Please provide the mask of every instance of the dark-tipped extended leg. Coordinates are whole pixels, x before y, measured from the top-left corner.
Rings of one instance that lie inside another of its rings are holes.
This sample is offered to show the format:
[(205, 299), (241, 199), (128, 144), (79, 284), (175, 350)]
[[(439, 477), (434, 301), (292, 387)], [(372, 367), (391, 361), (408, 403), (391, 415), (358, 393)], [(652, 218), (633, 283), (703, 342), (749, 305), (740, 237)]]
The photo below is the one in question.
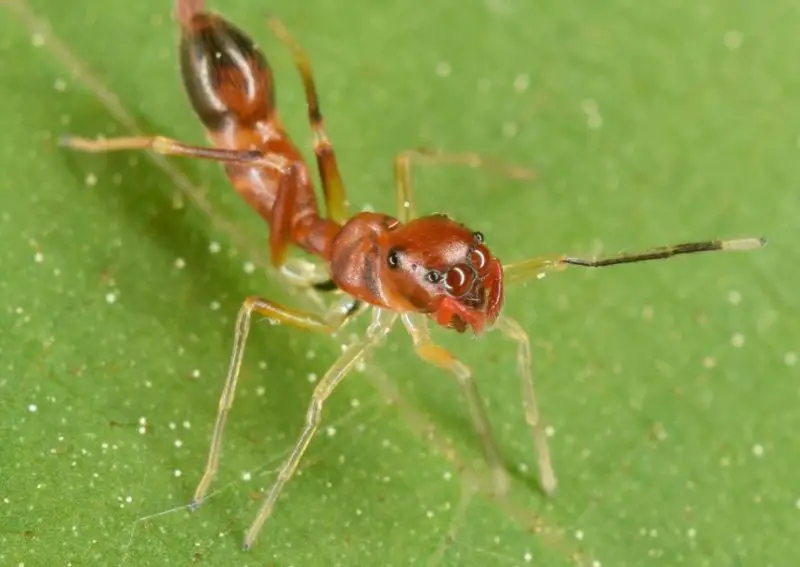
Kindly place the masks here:
[(567, 264), (586, 267), (604, 267), (613, 265), (667, 259), (679, 255), (718, 251), (748, 251), (763, 247), (767, 243), (765, 238), (742, 238), (729, 240), (715, 240), (700, 242), (685, 243), (674, 245), (654, 248), (643, 252), (614, 255), (590, 260), (566, 256), (562, 259), (562, 263)]
[(721, 251), (748, 251), (758, 249), (766, 245), (766, 238), (747, 237), (736, 239), (703, 241), (659, 247), (639, 252), (619, 254), (588, 259), (563, 255), (555, 255), (543, 256), (510, 264), (503, 266), (505, 282), (509, 284), (542, 277), (549, 271), (563, 270), (568, 266), (575, 266), (591, 268), (598, 268), (624, 264), (667, 259), (680, 255)]

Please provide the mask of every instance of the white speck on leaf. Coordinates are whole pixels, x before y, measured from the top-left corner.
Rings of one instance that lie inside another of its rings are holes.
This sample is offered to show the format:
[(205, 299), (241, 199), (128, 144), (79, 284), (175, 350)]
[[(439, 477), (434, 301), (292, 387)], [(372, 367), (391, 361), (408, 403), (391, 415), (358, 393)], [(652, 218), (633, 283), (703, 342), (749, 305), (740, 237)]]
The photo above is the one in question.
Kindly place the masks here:
[(451, 75), (452, 69), (449, 63), (443, 61), (436, 64), (436, 72), (437, 76), (442, 77), (447, 77)]
[(598, 129), (602, 126), (603, 120), (599, 111), (599, 107), (596, 101), (592, 99), (584, 99), (580, 105), (586, 116), (587, 124), (590, 129)]
[(723, 40), (725, 47), (732, 51), (738, 49), (741, 45), (743, 41), (743, 36), (741, 32), (737, 30), (728, 30), (724, 35)]
[(741, 293), (735, 290), (731, 290), (728, 294), (727, 298), (729, 302), (733, 305), (738, 305), (741, 301), (742, 298)]
[(519, 129), (517, 123), (509, 121), (503, 123), (502, 128), (502, 132), (505, 138), (512, 138), (517, 135)]

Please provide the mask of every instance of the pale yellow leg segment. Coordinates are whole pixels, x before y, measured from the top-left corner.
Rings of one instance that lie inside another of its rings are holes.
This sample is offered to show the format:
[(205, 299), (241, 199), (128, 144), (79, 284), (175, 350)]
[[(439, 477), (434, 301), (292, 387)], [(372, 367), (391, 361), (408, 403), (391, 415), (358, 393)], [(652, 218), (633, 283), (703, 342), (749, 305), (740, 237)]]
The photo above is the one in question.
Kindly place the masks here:
[(445, 164), (462, 165), (475, 168), (483, 167), (495, 170), (511, 178), (526, 180), (534, 179), (537, 175), (532, 170), (499, 162), (491, 158), (474, 153), (455, 154), (434, 150), (419, 149), (402, 151), (395, 158), (396, 201), (399, 220), (404, 223), (416, 217), (411, 178), (411, 169), (413, 162), (425, 164)]
[(502, 314), (495, 324), (495, 328), (517, 343), (518, 347), (517, 358), (518, 373), (521, 379), (523, 403), (526, 422), (530, 426), (534, 444), (538, 458), (538, 465), (541, 485), (545, 493), (551, 494), (556, 490), (557, 482), (552, 463), (546, 432), (541, 422), (534, 385), (530, 344), (528, 336), (521, 326), (514, 320)]
[(567, 266), (563, 263), (564, 255), (552, 255), (550, 256), (544, 256), (504, 265), (503, 267), (504, 279), (504, 284), (509, 285), (526, 281), (532, 279), (540, 279), (546, 276), (547, 273), (555, 271), (563, 271)]
[(425, 316), (414, 314), (403, 314), (402, 319), (405, 326), (412, 338), (416, 352), (420, 358), (449, 372), (459, 383), (466, 399), (474, 426), (482, 445), (486, 460), (492, 472), (496, 489), (501, 495), (508, 490), (508, 479), (506, 471), (499, 457), (484, 404), (471, 371), (468, 367), (453, 356), (449, 351), (434, 343), (430, 337)]
[[(338, 321), (343, 319), (341, 326), (354, 319), (370, 306), (366, 303), (358, 300), (352, 296), (343, 293), (339, 290), (329, 290), (319, 291), (313, 287), (317, 285), (330, 283), (330, 276), (325, 266), (296, 257), (286, 259), (279, 269), (281, 274), (287, 282), (294, 286), (305, 288), (308, 296), (320, 311), (325, 313), (324, 317), (325, 321)], [(328, 294), (332, 292), (337, 296), (337, 300), (333, 302), (326, 301), (322, 298), (322, 294)]]
[(330, 275), (326, 267), (319, 263), (309, 261), (303, 258), (295, 257), (287, 257), (279, 268), (281, 274), (287, 282), (293, 286), (300, 287), (308, 287), (330, 280)]
[(351, 371), (357, 361), (363, 357), (368, 351), (378, 345), (388, 333), (397, 317), (395, 313), (376, 308), (372, 323), (363, 339), (349, 347), (330, 368), (316, 386), (306, 415), (305, 426), (294, 448), (282, 465), (275, 482), (269, 491), (245, 537), (244, 544), (245, 549), (250, 549), (264, 523), (269, 517), (282, 490), (295, 471), (301, 458), (314, 435), (321, 421), (323, 404), (343, 378)]
[(257, 151), (249, 151), (197, 146), (190, 145), (174, 140), (160, 136), (136, 137), (124, 137), (91, 139), (69, 136), (65, 136), (60, 140), (61, 145), (77, 150), (96, 153), (132, 150), (150, 150), (163, 155), (196, 158), (228, 163), (270, 168), (280, 171), (284, 170), (286, 166), (285, 160), (275, 155), (267, 154)]
[(338, 325), (338, 321), (327, 322), (317, 316), (286, 308), (259, 297), (250, 297), (245, 300), (237, 316), (234, 342), (227, 376), (219, 402), (219, 407), (213, 430), (211, 444), (204, 473), (196, 489), (191, 505), (193, 510), (201, 504), (213, 480), (218, 468), (225, 425), (234, 400), (237, 383), (253, 312), (267, 316), (271, 321), (288, 324), (303, 329), (325, 333), (332, 333)]

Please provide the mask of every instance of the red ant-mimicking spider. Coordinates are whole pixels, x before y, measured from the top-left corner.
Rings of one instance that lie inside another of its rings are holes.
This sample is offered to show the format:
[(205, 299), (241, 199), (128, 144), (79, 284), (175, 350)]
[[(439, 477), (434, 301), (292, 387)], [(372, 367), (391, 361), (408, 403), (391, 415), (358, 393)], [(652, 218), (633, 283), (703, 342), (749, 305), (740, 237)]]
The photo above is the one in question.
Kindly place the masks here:
[[(381, 342), (399, 318), (411, 336), (418, 357), (449, 372), (462, 388), (487, 461), (499, 490), (506, 489), (507, 478), (491, 433), (490, 424), (470, 369), (429, 337), (428, 320), (459, 332), (497, 329), (518, 344), (517, 365), (523, 384), (523, 406), (538, 456), (540, 482), (546, 494), (555, 491), (556, 480), (534, 390), (529, 339), (522, 327), (502, 311), (505, 284), (528, 280), (571, 265), (592, 268), (661, 259), (700, 252), (759, 249), (766, 243), (761, 237), (688, 243), (596, 259), (554, 255), (504, 265), (490, 252), (482, 235), (443, 215), (416, 216), (410, 179), (412, 161), (492, 165), (478, 155), (415, 151), (402, 152), (395, 159), (397, 217), (367, 211), (349, 216), (343, 185), (332, 146), (325, 133), (312, 72), (306, 54), (277, 19), (270, 20), (270, 29), (291, 51), (304, 85), (309, 119), (328, 218), (320, 215), (308, 167), (282, 125), (276, 109), (273, 74), (264, 56), (249, 37), (218, 14), (207, 12), (203, 0), (176, 0), (176, 14), (181, 27), (180, 60), (183, 83), (192, 106), (205, 127), (212, 147), (197, 147), (159, 136), (91, 140), (65, 136), (63, 144), (74, 149), (96, 152), (147, 148), (160, 154), (208, 159), (222, 163), (234, 188), (268, 224), (271, 262), (293, 282), (323, 290), (340, 289), (347, 296), (323, 316), (284, 307), (261, 297), (248, 297), (238, 313), (233, 349), (215, 423), (207, 463), (192, 502), (193, 509), (202, 502), (217, 471), (226, 420), (231, 407), (253, 312), (298, 328), (331, 334), (364, 304), (374, 307), (372, 320), (364, 337), (339, 356), (315, 387), (301, 435), (280, 470), (245, 537), (244, 546), (250, 548), (318, 428), (325, 400), (359, 360)], [(285, 255), (290, 243), (322, 259), (324, 265), (308, 270)], [(531, 177), (529, 171), (504, 167), (514, 177)]]

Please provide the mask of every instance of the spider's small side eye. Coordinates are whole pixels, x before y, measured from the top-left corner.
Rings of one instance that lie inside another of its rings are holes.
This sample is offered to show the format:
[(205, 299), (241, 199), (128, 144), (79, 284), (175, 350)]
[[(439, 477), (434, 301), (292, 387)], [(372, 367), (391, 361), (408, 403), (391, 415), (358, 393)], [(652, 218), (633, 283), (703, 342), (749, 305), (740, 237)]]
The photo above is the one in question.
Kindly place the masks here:
[(393, 249), (388, 252), (387, 261), (389, 267), (395, 269), (399, 267), (400, 263), (400, 253), (396, 250)]
[(442, 276), (439, 272), (435, 271), (428, 271), (425, 275), (425, 279), (430, 283), (435, 284), (440, 282), (442, 278)]
[(483, 243), (485, 240), (483, 233), (479, 232), (474, 232), (473, 235), (473, 239), (479, 244)]

